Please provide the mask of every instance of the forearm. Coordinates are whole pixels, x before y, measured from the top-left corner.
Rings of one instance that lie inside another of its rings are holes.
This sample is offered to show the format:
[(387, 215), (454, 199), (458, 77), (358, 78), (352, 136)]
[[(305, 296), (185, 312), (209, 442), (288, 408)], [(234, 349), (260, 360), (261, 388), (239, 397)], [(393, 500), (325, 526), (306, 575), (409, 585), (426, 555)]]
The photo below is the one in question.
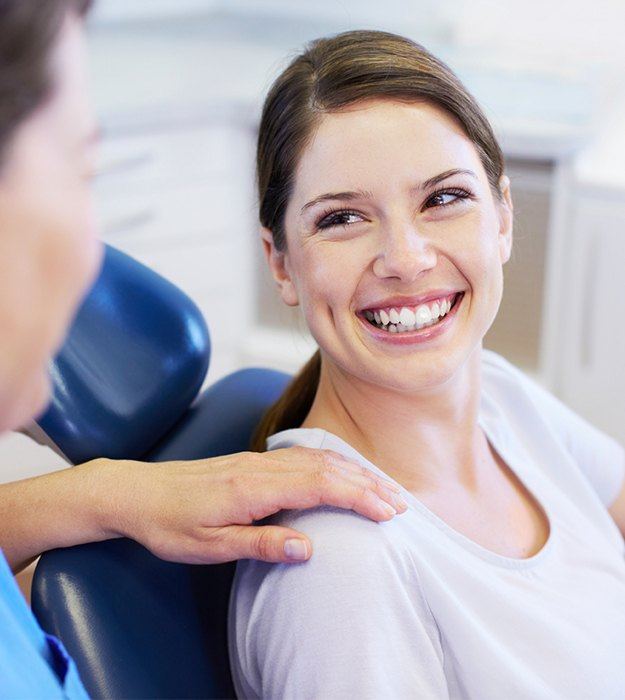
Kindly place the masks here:
[[(190, 563), (220, 563), (246, 557), (275, 562), (300, 560), (284, 550), (288, 539), (305, 539), (299, 531), (280, 526), (257, 526), (252, 523), (284, 509), (301, 509), (326, 504), (352, 510), (373, 520), (387, 520), (399, 510), (404, 513), (408, 505), (398, 497), (399, 487), (372, 475), (370, 470), (331, 451), (294, 447), (262, 453), (246, 452), (187, 461), (147, 462), (124, 460), (98, 459), (50, 474), (0, 486), (0, 545), (14, 571), (18, 571), (42, 551), (117, 537), (129, 537), (166, 560)], [(305, 553), (309, 558), (312, 545), (309, 541)]]
[(115, 471), (117, 465), (109, 460), (94, 460), (87, 463), (37, 477), (0, 485), (0, 545), (13, 571), (18, 572), (42, 552), (59, 547), (65, 547), (120, 536), (110, 525), (114, 520), (110, 495), (114, 489), (109, 489), (109, 472)]

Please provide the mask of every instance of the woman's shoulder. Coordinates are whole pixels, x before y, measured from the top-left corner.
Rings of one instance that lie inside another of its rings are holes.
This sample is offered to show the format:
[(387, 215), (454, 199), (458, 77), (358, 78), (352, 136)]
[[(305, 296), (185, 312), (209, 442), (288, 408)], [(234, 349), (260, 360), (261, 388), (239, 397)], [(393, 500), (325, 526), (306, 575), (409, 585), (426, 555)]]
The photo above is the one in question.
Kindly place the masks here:
[(312, 555), (303, 563), (270, 563), (253, 560), (243, 560), (238, 563), (234, 588), (239, 609), (257, 607), (264, 608), (263, 601), (280, 601), (281, 610), (301, 611), (301, 607), (320, 607), (328, 596), (347, 601), (359, 591), (365, 581), (369, 593), (378, 581), (386, 581), (389, 586), (384, 595), (392, 596), (390, 582), (394, 582), (401, 588), (418, 590), (419, 578), (411, 545), (399, 523), (393, 521), (375, 522), (353, 511), (331, 506), (320, 506), (307, 509), (282, 511), (261, 521), (263, 525), (275, 525), (292, 528), (306, 535), (312, 544)]
[(515, 365), (501, 355), (491, 350), (484, 349), (482, 357), (482, 412), (491, 419), (491, 424), (499, 426), (504, 422), (507, 429), (513, 429), (525, 440), (539, 441), (544, 447), (554, 439), (563, 447), (570, 442), (570, 435), (578, 430), (583, 419), (568, 407), (535, 377)]
[[(403, 569), (412, 564), (407, 540), (400, 522), (402, 515), (390, 521), (376, 522), (354, 511), (332, 506), (319, 506), (314, 508), (282, 511), (268, 519), (268, 523), (292, 528), (308, 536), (313, 545), (313, 553), (309, 560), (302, 565), (294, 566), (308, 569), (308, 576), (316, 571), (323, 575), (329, 573), (343, 571), (348, 565), (353, 571), (368, 572), (376, 568)], [(293, 565), (288, 564), (289, 571)]]
[[(305, 534), (312, 540), (313, 550), (310, 559), (301, 563), (270, 563), (253, 560), (239, 560), (230, 600), (229, 623), (230, 656), (238, 686), (246, 697), (293, 696), (296, 688), (302, 695), (342, 697), (355, 682), (372, 683), (374, 679), (363, 673), (363, 658), (384, 659), (382, 680), (387, 691), (398, 682), (404, 695), (404, 683), (424, 681), (417, 678), (406, 679), (405, 658), (391, 651), (405, 648), (426, 665), (423, 678), (435, 674), (437, 687), (444, 685), (438, 629), (427, 602), (408, 547), (402, 545), (403, 538), (391, 521), (377, 523), (351, 511), (329, 506), (303, 510), (284, 511), (270, 518), (270, 524), (292, 527)], [(377, 692), (370, 689), (366, 696), (375, 696)]]
[(515, 365), (502, 355), (490, 349), (483, 348), (481, 359), (483, 376), (494, 381), (506, 381), (518, 384), (529, 378), (520, 368)]
[(565, 468), (565, 461), (557, 457), (566, 454), (586, 478), (605, 506), (610, 506), (622, 485), (625, 472), (625, 448), (619, 441), (596, 426), (554, 394), (536, 378), (520, 369), (500, 355), (490, 350), (483, 350), (483, 407), (489, 416), (495, 416), (494, 425), (502, 424), (498, 417), (505, 416), (506, 426), (516, 432), (527, 450), (532, 447), (535, 455), (555, 455), (549, 448), (555, 445), (559, 449), (556, 457), (551, 456), (549, 463), (549, 474), (561, 476), (561, 488), (570, 488), (572, 476)]
[(482, 389), (484, 396), (494, 402), (508, 413), (520, 413), (527, 417), (540, 415), (544, 418), (558, 412), (563, 405), (536, 377), (520, 368), (498, 353), (488, 349), (482, 349)]
[(590, 427), (588, 422), (573, 410), (559, 398), (536, 376), (516, 366), (501, 355), (491, 350), (483, 349), (482, 368), (483, 392), (488, 398), (492, 399), (505, 411), (509, 418), (520, 417), (530, 426), (537, 422), (546, 425), (561, 437), (565, 434), (574, 433), (582, 427)]

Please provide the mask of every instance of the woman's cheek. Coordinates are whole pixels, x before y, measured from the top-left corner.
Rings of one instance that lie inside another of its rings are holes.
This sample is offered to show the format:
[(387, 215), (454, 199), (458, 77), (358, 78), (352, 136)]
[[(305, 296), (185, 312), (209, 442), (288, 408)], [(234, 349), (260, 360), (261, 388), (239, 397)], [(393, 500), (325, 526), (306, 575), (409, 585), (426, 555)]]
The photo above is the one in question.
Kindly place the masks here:
[(306, 287), (310, 290), (310, 293), (320, 298), (319, 301), (326, 300), (333, 295), (337, 288), (344, 286), (346, 281), (340, 274), (341, 266), (340, 256), (327, 250), (323, 250), (321, 245), (318, 251), (308, 256), (306, 261), (305, 276)]
[(308, 326), (313, 336), (319, 342), (334, 323), (334, 315), (339, 308), (348, 304), (349, 294), (349, 280), (337, 257), (324, 252), (319, 251), (319, 255), (308, 255), (305, 266), (301, 267), (300, 281), (298, 293), (302, 310)]
[(478, 284), (484, 280), (489, 279), (493, 263), (498, 257), (497, 242), (496, 237), (492, 232), (492, 226), (488, 226), (488, 221), (478, 220), (465, 228), (461, 248), (459, 252), (460, 257), (463, 261), (464, 269), (470, 272), (473, 279), (469, 280), (471, 284)]

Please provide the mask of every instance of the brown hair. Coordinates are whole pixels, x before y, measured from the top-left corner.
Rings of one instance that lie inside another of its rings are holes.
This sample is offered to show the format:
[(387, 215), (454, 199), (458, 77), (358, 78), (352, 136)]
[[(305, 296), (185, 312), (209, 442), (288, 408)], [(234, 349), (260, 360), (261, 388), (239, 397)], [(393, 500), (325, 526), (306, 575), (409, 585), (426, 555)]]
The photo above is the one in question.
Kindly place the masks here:
[(48, 97), (53, 88), (48, 62), (49, 56), (66, 14), (71, 11), (80, 17), (86, 15), (93, 0), (0, 0), (0, 163), (15, 129), (27, 117)]
[[(449, 67), (416, 42), (394, 34), (378, 31), (351, 31), (311, 42), (303, 53), (296, 57), (274, 82), (264, 103), (257, 146), (257, 176), (260, 223), (271, 231), (276, 250), (286, 250), (284, 218), (299, 160), (321, 116), (365, 99), (377, 98), (434, 104), (456, 119), (476, 148), (493, 192), (500, 197), (499, 180), (503, 173), (503, 155), (488, 121), (479, 106)], [(252, 438), (251, 450), (264, 452), (266, 438), (273, 433), (300, 425), (310, 410), (318, 387), (321, 368), (320, 350), (317, 351), (289, 384), (280, 398), (265, 413)]]

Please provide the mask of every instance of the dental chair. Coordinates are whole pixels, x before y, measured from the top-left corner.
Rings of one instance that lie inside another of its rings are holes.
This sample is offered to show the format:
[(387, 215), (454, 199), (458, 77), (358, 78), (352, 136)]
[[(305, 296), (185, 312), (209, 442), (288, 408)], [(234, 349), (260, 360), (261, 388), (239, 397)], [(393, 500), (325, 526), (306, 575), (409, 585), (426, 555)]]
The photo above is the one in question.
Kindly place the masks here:
[[(108, 246), (100, 276), (80, 309), (64, 344), (51, 366), (53, 396), (48, 409), (29, 430), (33, 438), (57, 451), (74, 465), (98, 457), (159, 461), (210, 457), (249, 449), (250, 437), (264, 410), (282, 393), (290, 377), (282, 372), (256, 368), (239, 370), (219, 380), (199, 395), (211, 356), (208, 329), (196, 305), (174, 285), (120, 251)], [(116, 539), (47, 552), (41, 556), (33, 578), (32, 607), (43, 629), (60, 638), (74, 659), (89, 694), (95, 698), (235, 698), (227, 650), (227, 620), (228, 602), (235, 563), (202, 566), (177, 564), (159, 560), (139, 544), (127, 539)]]

